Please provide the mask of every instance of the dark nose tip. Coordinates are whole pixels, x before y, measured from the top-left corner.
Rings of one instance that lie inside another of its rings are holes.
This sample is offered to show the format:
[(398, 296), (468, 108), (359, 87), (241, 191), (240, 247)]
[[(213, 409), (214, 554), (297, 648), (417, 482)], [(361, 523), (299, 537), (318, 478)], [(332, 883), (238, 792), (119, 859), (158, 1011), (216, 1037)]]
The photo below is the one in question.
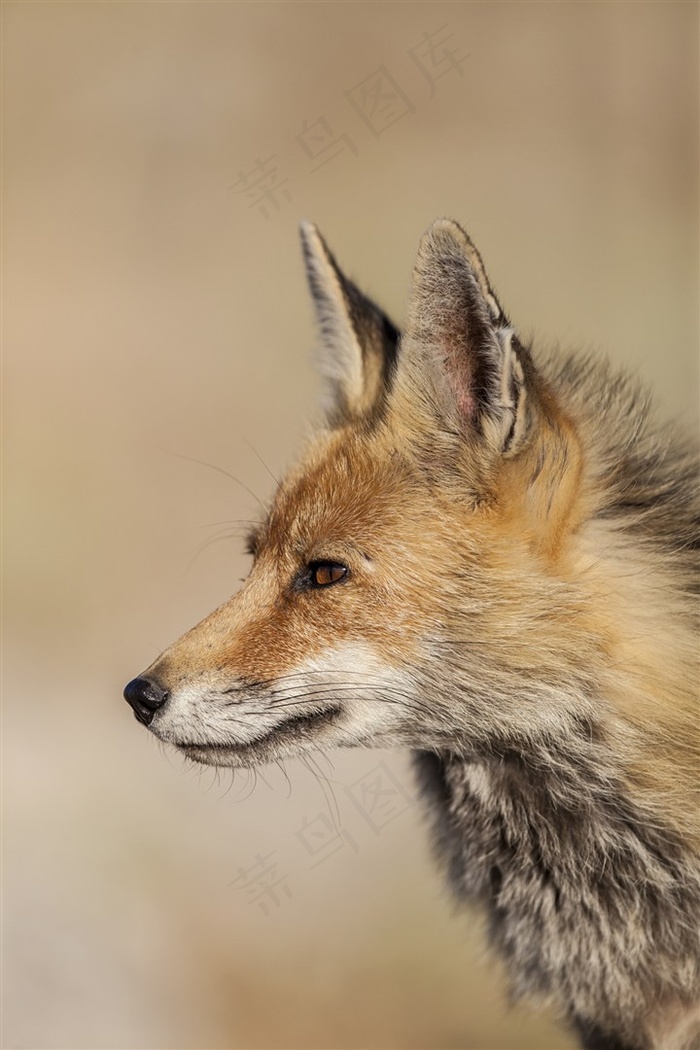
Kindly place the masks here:
[(166, 702), (168, 693), (151, 680), (139, 677), (129, 682), (124, 690), (123, 696), (133, 709), (137, 719), (145, 725), (149, 725), (153, 719), (154, 712)]

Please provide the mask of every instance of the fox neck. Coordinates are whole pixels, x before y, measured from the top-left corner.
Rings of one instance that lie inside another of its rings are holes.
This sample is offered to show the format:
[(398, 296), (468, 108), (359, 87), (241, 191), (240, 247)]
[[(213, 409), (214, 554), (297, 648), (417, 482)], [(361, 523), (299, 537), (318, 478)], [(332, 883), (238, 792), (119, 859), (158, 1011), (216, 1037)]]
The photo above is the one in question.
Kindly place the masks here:
[[(695, 931), (688, 928), (687, 914), (700, 914), (700, 872), (685, 855), (680, 842), (670, 829), (648, 823), (629, 799), (606, 761), (594, 758), (595, 745), (582, 740), (569, 746), (503, 747), (478, 754), (415, 752), (415, 762), (421, 786), (430, 806), (437, 849), (458, 897), (481, 898), (490, 913), (492, 937), (505, 955), (515, 994), (554, 997), (575, 1022), (596, 1025), (631, 1047), (647, 1047), (643, 1030), (648, 998), (691, 997), (700, 976), (700, 949)], [(579, 957), (586, 965), (571, 965)]]

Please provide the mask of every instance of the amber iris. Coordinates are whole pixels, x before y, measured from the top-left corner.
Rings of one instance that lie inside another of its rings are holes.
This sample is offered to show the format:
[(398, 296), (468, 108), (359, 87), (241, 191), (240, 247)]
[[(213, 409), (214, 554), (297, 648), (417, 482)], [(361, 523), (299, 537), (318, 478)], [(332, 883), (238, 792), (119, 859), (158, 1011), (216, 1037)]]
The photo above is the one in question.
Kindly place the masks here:
[(311, 565), (311, 579), (314, 585), (318, 587), (326, 587), (337, 583), (346, 577), (348, 573), (347, 567), (341, 564), (333, 562), (316, 562)]

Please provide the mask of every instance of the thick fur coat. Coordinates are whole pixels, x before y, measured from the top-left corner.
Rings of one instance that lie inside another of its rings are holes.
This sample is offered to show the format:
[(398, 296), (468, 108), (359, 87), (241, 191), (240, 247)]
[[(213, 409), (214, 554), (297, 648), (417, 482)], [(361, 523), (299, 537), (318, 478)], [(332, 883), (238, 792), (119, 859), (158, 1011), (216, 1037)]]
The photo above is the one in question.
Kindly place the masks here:
[(700, 1041), (700, 723), (697, 610), (700, 505), (697, 456), (684, 438), (651, 422), (647, 398), (637, 383), (592, 358), (543, 356), (520, 341), (489, 283), (479, 254), (458, 224), (442, 219), (421, 240), (403, 334), (342, 272), (314, 227), (302, 228), (307, 271), (319, 322), (327, 417), (298, 467), (281, 484), (268, 515), (249, 537), (254, 566), (241, 591), (176, 643), (124, 691), (140, 720), (196, 761), (242, 767), (327, 746), (412, 747), (439, 854), (458, 898), (480, 898), (488, 912), (494, 943), (505, 958), (514, 993), (552, 1001), (591, 1050), (688, 1050)]

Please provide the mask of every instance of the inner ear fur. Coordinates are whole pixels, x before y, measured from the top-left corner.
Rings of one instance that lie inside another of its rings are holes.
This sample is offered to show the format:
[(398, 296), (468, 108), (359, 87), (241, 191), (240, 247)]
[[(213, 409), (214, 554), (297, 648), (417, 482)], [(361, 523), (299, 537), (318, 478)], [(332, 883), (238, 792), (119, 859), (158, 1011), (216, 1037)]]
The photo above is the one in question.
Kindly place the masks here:
[(396, 360), (399, 332), (387, 315), (344, 274), (315, 226), (304, 221), (300, 228), (307, 278), (313, 301), (320, 338), (318, 364), (324, 383), (324, 408), (331, 426), (372, 416), (383, 404)]
[(412, 279), (406, 330), (402, 344), (399, 374), (403, 399), (414, 400), (423, 416), (426, 408), (472, 441), (479, 441), (496, 454), (514, 456), (525, 446), (532, 427), (536, 402), (536, 381), (529, 353), (518, 338), (490, 284), (481, 257), (464, 230), (452, 220), (437, 220), (422, 237)]

